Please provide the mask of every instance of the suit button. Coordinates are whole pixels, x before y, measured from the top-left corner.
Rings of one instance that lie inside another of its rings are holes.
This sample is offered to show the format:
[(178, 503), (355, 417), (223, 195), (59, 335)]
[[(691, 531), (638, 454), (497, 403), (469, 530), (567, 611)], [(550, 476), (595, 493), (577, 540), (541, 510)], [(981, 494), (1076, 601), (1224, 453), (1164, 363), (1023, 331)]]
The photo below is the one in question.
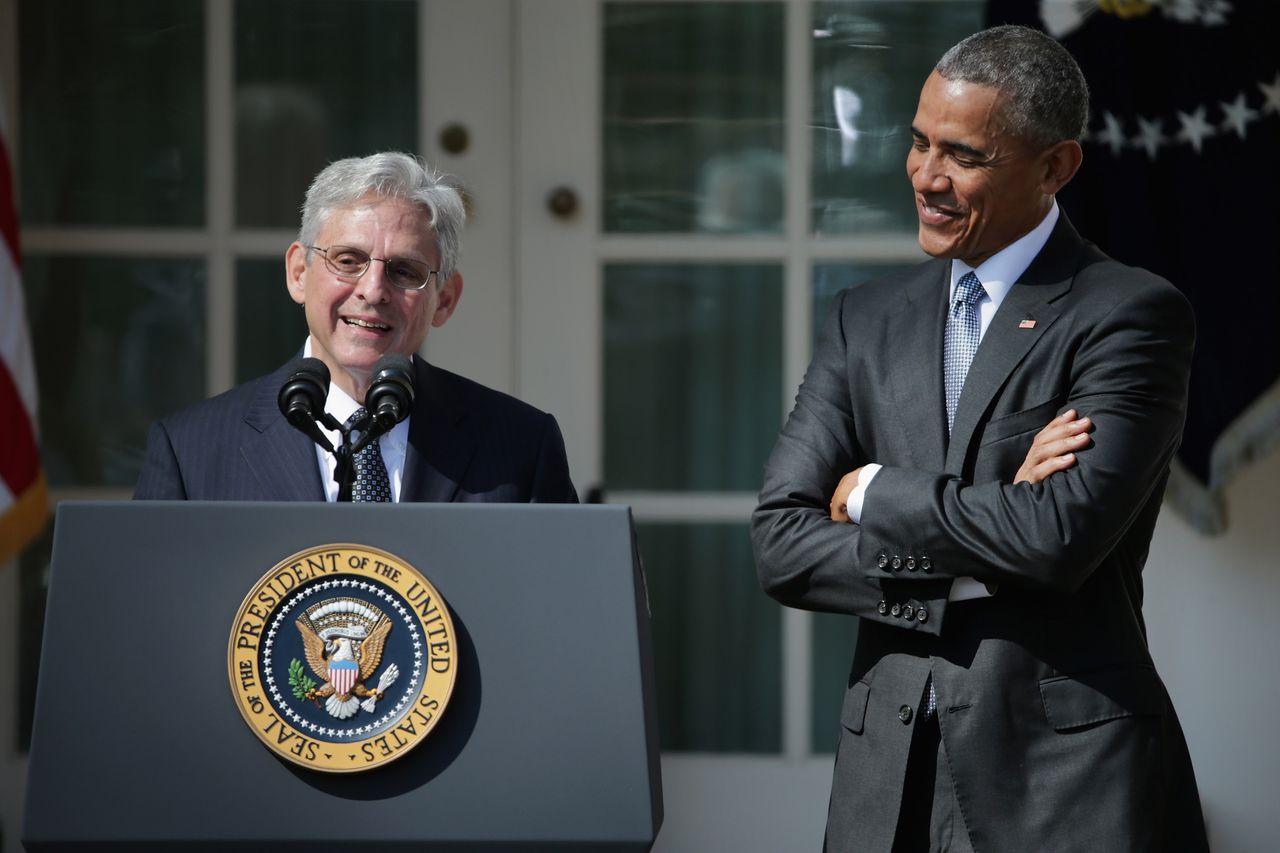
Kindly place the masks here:
[(910, 620), (915, 616), (915, 609), (912, 605), (908, 604), (903, 607), (902, 614), (903, 618)]
[(900, 707), (898, 713), (898, 717), (902, 723), (909, 724), (913, 715), (912, 709), (906, 705)]
[(917, 568), (917, 562), (915, 556), (909, 556), (906, 561), (906, 567), (908, 571), (915, 571)]
[(877, 560), (877, 564), (878, 568), (883, 569), (888, 565), (888, 558), (886, 554), (882, 552), (878, 555)]
[(926, 622), (928, 617), (926, 608), (922, 606), (918, 608), (916, 615), (917, 620), (922, 623)]
[(886, 615), (889, 609), (886, 600), (881, 600), (878, 605), (878, 612), (882, 615)]
[(923, 571), (928, 572), (932, 571), (932, 563), (930, 559), (926, 556), (921, 558), (920, 562), (920, 566)]
[(898, 555), (894, 555), (891, 561), (891, 565), (892, 569), (896, 571), (901, 569), (902, 565), (902, 559)]
[(893, 617), (898, 617), (901, 613), (902, 608), (900, 604), (894, 603), (892, 606), (890, 611)]

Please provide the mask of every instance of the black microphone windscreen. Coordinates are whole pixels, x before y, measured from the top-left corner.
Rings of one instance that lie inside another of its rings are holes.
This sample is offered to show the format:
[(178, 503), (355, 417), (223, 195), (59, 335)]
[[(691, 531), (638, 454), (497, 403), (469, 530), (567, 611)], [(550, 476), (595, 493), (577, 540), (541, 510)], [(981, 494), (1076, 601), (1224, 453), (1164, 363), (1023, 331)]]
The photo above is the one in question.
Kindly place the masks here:
[(414, 397), (412, 360), (407, 356), (399, 353), (388, 353), (380, 358), (374, 367), (373, 377), (365, 401), (366, 408), (372, 413), (384, 430), (390, 428), (408, 416)]
[(278, 394), (278, 404), (282, 413), (293, 425), (301, 427), (318, 418), (323, 411), (331, 378), (329, 369), (320, 359), (308, 357), (297, 361)]
[(313, 357), (301, 358), (297, 363), (295, 372), (304, 372), (318, 379), (327, 392), (328, 387), (331, 381), (331, 374), (329, 368), (321, 359)]
[(403, 376), (406, 381), (412, 386), (412, 377), (413, 369), (410, 357), (401, 353), (386, 353), (375, 364), (373, 373), (375, 382), (384, 374), (390, 375), (397, 373)]

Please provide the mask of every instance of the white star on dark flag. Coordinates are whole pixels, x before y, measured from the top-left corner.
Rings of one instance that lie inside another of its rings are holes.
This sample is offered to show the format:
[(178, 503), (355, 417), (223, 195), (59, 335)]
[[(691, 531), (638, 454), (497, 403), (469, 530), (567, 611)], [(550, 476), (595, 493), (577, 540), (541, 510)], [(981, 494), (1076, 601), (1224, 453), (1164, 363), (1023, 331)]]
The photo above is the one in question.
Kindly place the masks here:
[(1246, 138), (1247, 126), (1259, 116), (1258, 112), (1247, 105), (1243, 91), (1231, 103), (1219, 102), (1225, 117), (1221, 124), (1223, 128), (1233, 130), (1242, 140)]
[(1201, 153), (1204, 139), (1214, 135), (1214, 129), (1205, 120), (1205, 109), (1202, 105), (1190, 114), (1180, 111), (1176, 114), (1182, 126), (1176, 136), (1177, 140), (1188, 142), (1197, 153)]
[(1262, 114), (1276, 114), (1280, 115), (1280, 72), (1277, 72), (1274, 82), (1270, 84), (1259, 82), (1257, 87), (1262, 91), (1264, 98), (1264, 104), (1262, 108)]
[(1163, 121), (1158, 118), (1150, 121), (1139, 115), (1137, 121), (1140, 128), (1139, 134), (1133, 140), (1134, 146), (1145, 150), (1149, 158), (1155, 160), (1159, 148), (1167, 144), (1168, 139), (1163, 132)]
[(1125, 136), (1122, 123), (1111, 112), (1105, 112), (1103, 118), (1106, 125), (1105, 129), (1093, 137), (1096, 142), (1110, 146), (1113, 155), (1118, 155), (1125, 142)]

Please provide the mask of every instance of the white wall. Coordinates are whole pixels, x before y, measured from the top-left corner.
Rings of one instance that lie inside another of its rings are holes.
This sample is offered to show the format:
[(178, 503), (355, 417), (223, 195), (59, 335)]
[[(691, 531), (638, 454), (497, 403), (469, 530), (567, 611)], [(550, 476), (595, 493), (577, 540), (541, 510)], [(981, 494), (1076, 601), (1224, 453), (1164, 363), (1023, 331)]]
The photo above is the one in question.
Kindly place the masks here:
[(1280, 706), (1280, 623), (1272, 614), (1280, 598), (1280, 574), (1277, 570), (1277, 553), (1280, 549), (1280, 452), (1279, 448), (1246, 470), (1228, 490), (1229, 529), (1225, 536), (1211, 538), (1198, 535), (1168, 509), (1161, 516), (1145, 573), (1145, 610), (1153, 656), (1177, 708), (1192, 754), (1213, 849), (1217, 853), (1246, 853), (1277, 849), (1280, 833), (1280, 738), (1275, 735)]

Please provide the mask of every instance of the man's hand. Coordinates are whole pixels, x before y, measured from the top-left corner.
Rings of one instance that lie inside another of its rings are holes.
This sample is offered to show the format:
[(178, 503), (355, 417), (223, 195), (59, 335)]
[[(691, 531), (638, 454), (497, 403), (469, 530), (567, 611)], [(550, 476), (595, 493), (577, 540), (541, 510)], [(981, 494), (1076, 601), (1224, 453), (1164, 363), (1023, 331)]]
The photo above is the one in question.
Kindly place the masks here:
[(1015, 478), (1014, 483), (1028, 482), (1034, 484), (1042, 481), (1057, 472), (1068, 469), (1075, 464), (1076, 458), (1074, 451), (1089, 446), (1089, 435), (1092, 425), (1088, 417), (1076, 419), (1076, 410), (1068, 410), (1054, 419), (1038, 433), (1026, 457)]
[(850, 496), (858, 484), (859, 474), (864, 469), (860, 467), (843, 476), (838, 484), (830, 503), (830, 515), (833, 521), (851, 522), (847, 511), (847, 503)]

